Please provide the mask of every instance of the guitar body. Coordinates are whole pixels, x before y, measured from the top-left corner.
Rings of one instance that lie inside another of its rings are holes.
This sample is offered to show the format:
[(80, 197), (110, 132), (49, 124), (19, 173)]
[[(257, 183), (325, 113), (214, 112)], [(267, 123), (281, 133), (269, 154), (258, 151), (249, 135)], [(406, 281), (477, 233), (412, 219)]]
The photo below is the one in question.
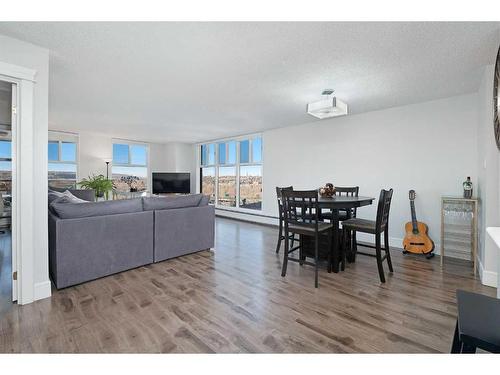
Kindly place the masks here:
[(405, 230), (406, 234), (403, 242), (403, 246), (404, 250), (411, 253), (420, 254), (426, 254), (432, 252), (434, 249), (434, 243), (427, 234), (428, 232), (428, 228), (426, 224), (421, 222), (417, 221), (417, 225), (418, 233), (413, 233), (413, 223), (408, 221), (405, 225)]
[(425, 254), (427, 258), (431, 258), (435, 254), (431, 253), (434, 249), (434, 244), (428, 235), (428, 227), (425, 223), (417, 221), (414, 202), (416, 195), (415, 190), (409, 190), (409, 196), (412, 221), (405, 224), (405, 230), (406, 234), (403, 243), (403, 253)]

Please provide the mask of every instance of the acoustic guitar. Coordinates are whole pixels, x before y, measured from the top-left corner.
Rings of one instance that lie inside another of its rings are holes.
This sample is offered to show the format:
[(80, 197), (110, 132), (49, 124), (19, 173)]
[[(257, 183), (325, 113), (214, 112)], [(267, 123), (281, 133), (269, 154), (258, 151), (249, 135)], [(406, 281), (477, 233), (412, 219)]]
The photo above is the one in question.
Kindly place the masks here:
[(434, 244), (428, 235), (428, 226), (422, 222), (418, 222), (416, 217), (414, 201), (416, 197), (416, 194), (414, 190), (409, 190), (409, 196), (411, 211), (411, 222), (406, 222), (405, 227), (406, 234), (403, 243), (403, 254), (411, 253), (418, 254), (425, 254), (427, 259), (433, 257)]

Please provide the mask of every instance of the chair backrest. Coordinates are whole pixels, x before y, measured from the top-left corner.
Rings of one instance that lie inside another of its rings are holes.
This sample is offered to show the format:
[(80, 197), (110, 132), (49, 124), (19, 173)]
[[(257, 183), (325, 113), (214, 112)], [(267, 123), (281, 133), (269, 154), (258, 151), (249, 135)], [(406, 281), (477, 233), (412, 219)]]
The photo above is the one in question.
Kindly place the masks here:
[(282, 190), (283, 204), (285, 226), (292, 224), (315, 224), (317, 227), (319, 219), (318, 192), (317, 190), (298, 191), (293, 190)]
[(381, 232), (387, 229), (388, 225), (390, 208), (393, 192), (392, 188), (388, 190), (382, 189), (380, 193), (377, 211), (376, 224), (376, 231), (380, 233)]
[(293, 191), (293, 186), (288, 186), (290, 187), (276, 187), (277, 200), (278, 204), (278, 209), (279, 219), (280, 221), (283, 220), (284, 215), (283, 208), (283, 204), (282, 191)]
[[(335, 187), (335, 195), (339, 196), (343, 196), (358, 197), (359, 195), (359, 186), (354, 186), (356, 187)], [(351, 211), (351, 217), (356, 217), (357, 213), (357, 208), (352, 208)]]
[(355, 186), (357, 187), (335, 187), (335, 195), (342, 196), (351, 196), (358, 197), (359, 195), (359, 186)]

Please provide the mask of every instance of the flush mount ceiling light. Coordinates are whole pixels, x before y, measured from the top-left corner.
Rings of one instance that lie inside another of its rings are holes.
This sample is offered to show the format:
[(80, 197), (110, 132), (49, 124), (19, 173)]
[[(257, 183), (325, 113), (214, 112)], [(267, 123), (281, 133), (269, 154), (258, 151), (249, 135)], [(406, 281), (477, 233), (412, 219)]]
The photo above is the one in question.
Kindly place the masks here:
[(322, 92), (322, 94), (325, 98), (322, 100), (310, 103), (307, 106), (307, 113), (317, 118), (322, 119), (334, 117), (343, 116), (348, 114), (348, 108), (347, 104), (338, 99), (334, 95), (334, 90), (327, 89)]

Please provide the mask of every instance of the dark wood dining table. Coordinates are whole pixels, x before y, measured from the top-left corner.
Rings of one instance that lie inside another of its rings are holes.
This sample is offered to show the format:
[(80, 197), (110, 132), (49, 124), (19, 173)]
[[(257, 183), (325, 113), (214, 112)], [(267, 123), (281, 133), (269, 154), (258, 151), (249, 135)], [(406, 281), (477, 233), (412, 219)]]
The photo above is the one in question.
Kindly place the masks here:
[[(334, 228), (333, 233), (333, 254), (339, 254), (338, 244), (339, 240), (338, 237), (339, 233), (339, 210), (345, 210), (347, 213), (347, 218), (350, 218), (351, 212), (352, 209), (364, 206), (371, 205), (376, 198), (361, 196), (356, 197), (350, 196), (336, 196), (330, 197), (318, 197), (318, 204), (320, 209), (329, 209), (332, 213), (332, 224)], [(339, 261), (338, 257), (333, 257), (332, 271), (337, 273), (339, 270)]]

